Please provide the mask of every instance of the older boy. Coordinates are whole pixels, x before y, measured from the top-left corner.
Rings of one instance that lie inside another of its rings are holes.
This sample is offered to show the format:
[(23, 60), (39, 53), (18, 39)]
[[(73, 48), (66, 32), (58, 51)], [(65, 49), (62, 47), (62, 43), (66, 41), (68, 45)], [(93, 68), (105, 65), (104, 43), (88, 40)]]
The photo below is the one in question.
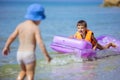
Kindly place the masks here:
[(99, 44), (94, 36), (94, 33), (90, 30), (87, 28), (87, 24), (86, 21), (82, 20), (80, 20), (79, 22), (78, 20), (77, 27), (77, 32), (72, 36), (70, 37), (73, 38), (80, 40), (83, 39), (91, 43), (93, 47), (93, 51), (94, 50), (97, 48), (101, 50), (106, 49), (108, 49), (110, 47), (115, 47), (117, 46), (113, 43), (110, 43), (104, 46), (103, 46)]

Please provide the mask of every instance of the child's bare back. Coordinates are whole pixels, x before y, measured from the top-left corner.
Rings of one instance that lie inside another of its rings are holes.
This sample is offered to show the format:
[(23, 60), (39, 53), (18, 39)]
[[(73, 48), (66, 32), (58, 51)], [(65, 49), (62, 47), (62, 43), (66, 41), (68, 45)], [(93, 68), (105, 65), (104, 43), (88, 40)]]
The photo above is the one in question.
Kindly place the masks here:
[(32, 21), (31, 21), (26, 21), (22, 23), (18, 26), (18, 34), (20, 43), (18, 51), (30, 51), (34, 52), (35, 51), (36, 41), (36, 35), (38, 35), (39, 35), (39, 33), (38, 34), (36, 33), (39, 32), (39, 31), (37, 24), (36, 26)]

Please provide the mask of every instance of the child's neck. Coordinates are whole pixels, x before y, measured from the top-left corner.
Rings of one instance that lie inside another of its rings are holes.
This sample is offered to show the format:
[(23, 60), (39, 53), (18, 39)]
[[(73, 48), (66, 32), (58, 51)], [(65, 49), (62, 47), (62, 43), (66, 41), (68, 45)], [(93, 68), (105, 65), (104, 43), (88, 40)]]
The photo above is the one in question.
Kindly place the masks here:
[(26, 21), (30, 23), (34, 23), (35, 25), (39, 25), (40, 23), (40, 21), (38, 21), (26, 20)]
[(37, 25), (41, 24), (40, 23), (40, 21), (32, 21)]
[(84, 38), (85, 40), (86, 35), (86, 31), (85, 33), (81, 34), (83, 40)]

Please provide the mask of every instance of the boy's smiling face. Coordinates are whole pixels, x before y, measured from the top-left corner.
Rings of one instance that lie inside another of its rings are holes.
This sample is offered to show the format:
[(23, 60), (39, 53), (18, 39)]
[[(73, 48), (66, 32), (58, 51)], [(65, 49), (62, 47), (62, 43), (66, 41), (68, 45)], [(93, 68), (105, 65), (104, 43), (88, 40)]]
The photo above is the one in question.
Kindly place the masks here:
[(85, 26), (78, 25), (77, 28), (78, 32), (82, 35), (84, 35), (87, 29)]

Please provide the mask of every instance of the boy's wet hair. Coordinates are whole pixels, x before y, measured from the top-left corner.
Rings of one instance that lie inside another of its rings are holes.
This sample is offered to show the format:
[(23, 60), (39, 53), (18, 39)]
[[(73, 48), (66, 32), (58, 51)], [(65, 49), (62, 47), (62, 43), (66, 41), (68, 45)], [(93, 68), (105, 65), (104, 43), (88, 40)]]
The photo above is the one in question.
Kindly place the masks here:
[(82, 20), (80, 20), (77, 22), (77, 26), (82, 26), (87, 27), (87, 25), (86, 21)]

